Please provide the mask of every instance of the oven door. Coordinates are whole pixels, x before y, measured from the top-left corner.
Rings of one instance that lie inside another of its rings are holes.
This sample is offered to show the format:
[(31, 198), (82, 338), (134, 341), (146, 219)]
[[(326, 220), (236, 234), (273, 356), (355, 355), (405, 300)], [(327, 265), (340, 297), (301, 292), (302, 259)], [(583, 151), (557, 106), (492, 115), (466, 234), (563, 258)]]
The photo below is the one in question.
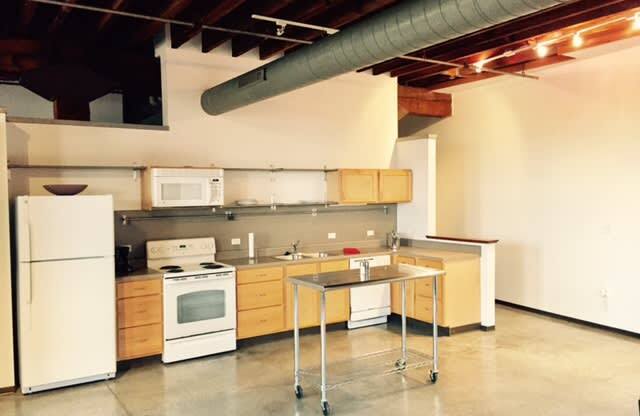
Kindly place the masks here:
[(233, 272), (214, 275), (206, 275), (172, 278), (164, 278), (164, 325), (165, 339), (169, 340), (203, 334), (235, 329), (236, 322), (235, 280)]
[(152, 202), (154, 207), (177, 207), (200, 206), (206, 206), (210, 205), (211, 195), (211, 187), (209, 183), (209, 179), (205, 177), (192, 177), (187, 176), (183, 177), (154, 177), (153, 200)]

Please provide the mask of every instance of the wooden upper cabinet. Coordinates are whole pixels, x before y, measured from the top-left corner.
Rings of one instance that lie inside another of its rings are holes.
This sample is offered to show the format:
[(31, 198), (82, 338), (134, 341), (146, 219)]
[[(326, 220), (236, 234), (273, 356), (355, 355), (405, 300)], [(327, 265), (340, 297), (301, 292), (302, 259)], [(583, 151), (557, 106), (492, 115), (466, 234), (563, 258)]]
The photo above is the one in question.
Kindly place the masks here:
[(378, 202), (378, 170), (372, 169), (341, 169), (327, 174), (327, 194), (328, 200), (348, 204), (373, 203)]
[(412, 199), (412, 170), (403, 170), (387, 169), (379, 171), (379, 202), (410, 202)]
[(408, 202), (412, 201), (412, 170), (406, 170), (386, 169), (382, 170), (372, 169), (341, 169), (327, 174), (327, 197), (329, 201), (347, 204), (386, 203)]

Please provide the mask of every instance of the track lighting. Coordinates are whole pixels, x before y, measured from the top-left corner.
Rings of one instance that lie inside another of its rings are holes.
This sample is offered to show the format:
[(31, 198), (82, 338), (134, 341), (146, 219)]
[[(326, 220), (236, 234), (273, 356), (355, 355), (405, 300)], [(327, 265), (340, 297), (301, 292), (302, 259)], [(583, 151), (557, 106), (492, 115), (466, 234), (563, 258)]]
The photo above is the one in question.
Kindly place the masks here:
[(572, 36), (572, 44), (574, 48), (579, 48), (584, 44), (584, 40), (579, 32)]
[(549, 52), (549, 47), (544, 44), (538, 44), (535, 48), (537, 55), (539, 58), (543, 58), (547, 56)]
[(484, 65), (484, 61), (478, 61), (473, 65), (476, 73), (481, 73), (483, 70)]

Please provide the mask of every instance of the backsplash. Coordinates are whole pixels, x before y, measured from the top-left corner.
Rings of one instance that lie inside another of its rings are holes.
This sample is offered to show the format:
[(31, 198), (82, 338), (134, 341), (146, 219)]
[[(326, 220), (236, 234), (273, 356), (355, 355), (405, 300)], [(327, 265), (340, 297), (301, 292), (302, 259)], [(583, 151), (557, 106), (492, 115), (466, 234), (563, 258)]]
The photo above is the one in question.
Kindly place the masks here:
[[(145, 244), (147, 240), (207, 237), (213, 236), (216, 240), (217, 250), (221, 257), (247, 257), (247, 234), (251, 232), (255, 233), (255, 243), (259, 253), (266, 248), (278, 248), (287, 249), (295, 240), (300, 240), (302, 250), (306, 247), (358, 241), (385, 244), (387, 234), (396, 228), (396, 205), (376, 205), (350, 207), (346, 206), (325, 208), (321, 205), (312, 207), (279, 207), (275, 213), (266, 208), (234, 209), (235, 220), (228, 220), (223, 216), (205, 217), (212, 214), (210, 209), (166, 210), (150, 212), (140, 211), (115, 211), (115, 231), (116, 245), (127, 244), (132, 246), (132, 258), (140, 259), (145, 257)], [(231, 244), (232, 238), (239, 238), (241, 242), (240, 246)], [(336, 233), (336, 240), (328, 240), (328, 233)], [(122, 220), (123, 214), (130, 218), (125, 225)], [(367, 236), (367, 230), (374, 230), (374, 236)], [(317, 209), (317, 213), (313, 216), (313, 208)], [(158, 219), (160, 215), (170, 217)]]

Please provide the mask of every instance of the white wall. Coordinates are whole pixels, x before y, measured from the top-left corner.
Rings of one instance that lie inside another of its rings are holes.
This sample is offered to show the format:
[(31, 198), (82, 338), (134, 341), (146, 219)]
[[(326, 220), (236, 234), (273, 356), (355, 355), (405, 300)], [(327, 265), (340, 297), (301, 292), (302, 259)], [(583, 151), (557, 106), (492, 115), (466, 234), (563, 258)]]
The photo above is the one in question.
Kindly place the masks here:
[(10, 252), (9, 207), (7, 184), (6, 153), (5, 115), (2, 109), (0, 109), (0, 389), (13, 386), (14, 382), (13, 343), (11, 272)]
[[(200, 107), (200, 95), (205, 89), (262, 64), (255, 56), (232, 58), (226, 49), (202, 55), (198, 43), (194, 42), (177, 50), (160, 46), (158, 52), (162, 59), (166, 119), (171, 131), (8, 123), (9, 159), (13, 162), (28, 162), (32, 164), (122, 164), (179, 165), (265, 167), (269, 166), (314, 168), (329, 167), (388, 167), (397, 135), (397, 94), (395, 80), (386, 76), (376, 77), (365, 74), (349, 74), (216, 117), (208, 116)], [(116, 198), (116, 209), (139, 209), (139, 184), (130, 173), (96, 172), (68, 172), (73, 178), (59, 179), (67, 182), (80, 180), (91, 185), (86, 192), (95, 193), (114, 191), (123, 194)], [(43, 193), (40, 184), (52, 181), (56, 172), (38, 173), (38, 178), (26, 177), (26, 172), (15, 170), (12, 181), (12, 193)]]
[(400, 138), (396, 143), (391, 166), (398, 169), (411, 169), (413, 176), (413, 198), (411, 202), (397, 205), (397, 231), (401, 238), (420, 240), (425, 240), (427, 235), (436, 235), (436, 165), (436, 137), (422, 136)]
[(23, 87), (19, 85), (12, 85), (0, 84), (0, 106), (6, 109), (8, 116), (50, 119), (54, 119), (53, 110), (53, 103), (43, 98)]
[(640, 333), (640, 274), (637, 264), (640, 230), (640, 127), (639, 83), (640, 49), (636, 42), (632, 48), (629, 43), (617, 44), (614, 51), (600, 55), (592, 50), (574, 62), (539, 71), (540, 81), (506, 78), (453, 89), (454, 116), (428, 128), (426, 132), (438, 134), (438, 230), (439, 234), (498, 238), (496, 297), (502, 300)]

